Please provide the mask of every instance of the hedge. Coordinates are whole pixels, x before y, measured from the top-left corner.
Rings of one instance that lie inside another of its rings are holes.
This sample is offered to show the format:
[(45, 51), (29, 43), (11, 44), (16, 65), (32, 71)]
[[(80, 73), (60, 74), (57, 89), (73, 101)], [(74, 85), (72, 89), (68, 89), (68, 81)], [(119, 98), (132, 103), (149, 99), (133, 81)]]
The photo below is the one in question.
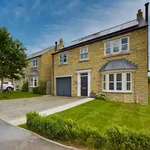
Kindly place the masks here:
[(106, 135), (110, 145), (116, 149), (117, 150), (121, 150), (119, 149), (124, 150), (150, 150), (150, 134), (148, 130), (147, 133), (143, 132), (138, 132), (127, 129), (128, 128), (122, 127), (123, 128), (116, 126), (113, 127), (110, 127), (112, 128), (106, 130)]
[(87, 126), (79, 126), (78, 124), (71, 120), (66, 120), (61, 118), (56, 115), (48, 116), (47, 117), (45, 116), (43, 117), (38, 114), (34, 112), (31, 112), (27, 114), (27, 127), (33, 131), (43, 135), (52, 140), (61, 141), (65, 141), (69, 142), (70, 141), (76, 144), (83, 145), (81, 146), (87, 147), (99, 149), (106, 146), (106, 139), (102, 136), (98, 130)]
[(106, 133), (103, 135), (101, 135), (99, 130), (95, 128), (93, 128), (87, 125), (80, 125), (75, 122), (72, 120), (66, 120), (56, 115), (46, 116), (41, 116), (37, 113), (35, 112), (31, 112), (27, 114), (27, 127), (31, 130), (36, 132), (52, 140), (60, 141), (71, 142), (74, 144), (80, 145), (89, 148), (96, 149), (100, 149), (107, 148), (105, 149), (126, 150), (150, 150), (150, 134), (148, 131), (147, 133), (141, 132), (136, 132), (125, 128), (121, 128), (117, 126), (112, 127), (106, 130)]

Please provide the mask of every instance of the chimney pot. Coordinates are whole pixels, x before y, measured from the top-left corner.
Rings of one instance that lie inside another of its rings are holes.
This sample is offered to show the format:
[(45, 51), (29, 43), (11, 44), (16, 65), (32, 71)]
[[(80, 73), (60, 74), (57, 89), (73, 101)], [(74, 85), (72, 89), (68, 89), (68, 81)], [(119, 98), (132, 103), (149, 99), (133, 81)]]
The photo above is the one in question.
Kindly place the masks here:
[(137, 19), (139, 22), (142, 18), (143, 20), (143, 11), (142, 13), (141, 9), (139, 9), (137, 15)]
[(55, 51), (57, 51), (57, 40), (55, 43)]

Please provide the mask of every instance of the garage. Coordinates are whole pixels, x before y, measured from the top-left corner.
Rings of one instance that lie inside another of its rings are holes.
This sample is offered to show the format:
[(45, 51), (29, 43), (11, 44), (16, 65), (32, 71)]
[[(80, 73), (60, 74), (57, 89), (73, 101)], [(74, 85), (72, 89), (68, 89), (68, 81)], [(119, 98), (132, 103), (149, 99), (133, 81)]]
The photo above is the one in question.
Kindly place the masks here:
[(57, 96), (71, 96), (71, 77), (60, 77), (56, 78), (56, 92)]

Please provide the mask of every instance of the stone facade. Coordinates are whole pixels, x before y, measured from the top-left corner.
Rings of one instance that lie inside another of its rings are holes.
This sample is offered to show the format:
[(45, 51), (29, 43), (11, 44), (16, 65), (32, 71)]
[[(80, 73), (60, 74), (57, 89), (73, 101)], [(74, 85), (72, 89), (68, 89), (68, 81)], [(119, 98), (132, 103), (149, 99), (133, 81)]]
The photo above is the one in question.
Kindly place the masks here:
[[(71, 76), (72, 78), (72, 83), (71, 95), (73, 96), (77, 96), (78, 84), (78, 79), (76, 71), (79, 70), (87, 69), (91, 69), (91, 77), (90, 90), (95, 92), (97, 93), (102, 91), (102, 76), (99, 70), (104, 64), (108, 62), (108, 60), (114, 60), (118, 59), (125, 58), (132, 62), (133, 63), (138, 65), (138, 69), (133, 72), (132, 75), (132, 92), (130, 93), (114, 93), (116, 92), (111, 93), (109, 92), (105, 93), (107, 99), (115, 101), (134, 102), (136, 101), (136, 91), (138, 94), (138, 99), (139, 103), (146, 104), (148, 103), (148, 81), (147, 77), (148, 69), (148, 35), (148, 27), (145, 27), (138, 29), (109, 39), (96, 42), (90, 44), (75, 48), (62, 52), (54, 54), (54, 85), (53, 90), (54, 88), (54, 94), (56, 94), (56, 77), (59, 76)], [(123, 37), (127, 37), (125, 36), (129, 36), (129, 52), (127, 53), (122, 53), (117, 55), (113, 55), (108, 57), (104, 56), (104, 43), (108, 40), (112, 40), (117, 39)], [(88, 58), (90, 58), (86, 61), (80, 61), (80, 49), (84, 47), (88, 47)], [(68, 63), (63, 65), (59, 65), (59, 56), (63, 53), (67, 53), (68, 55)]]
[[(55, 52), (55, 47), (53, 47), (53, 48), (49, 50), (49, 51), (45, 53), (40, 56), (35, 57), (27, 60), (28, 62), (27, 69), (26, 67), (25, 73), (25, 77), (27, 81), (29, 77), (30, 76), (28, 76), (30, 72), (34, 70), (38, 71), (39, 75), (38, 76), (38, 86), (40, 86), (40, 84), (46, 84), (47, 81), (50, 81), (51, 83), (52, 77), (52, 56), (51, 54)], [(35, 59), (39, 60), (38, 61), (38, 66), (36, 67), (32, 67), (31, 64), (31, 62)], [(57, 48), (61, 48), (63, 47), (63, 43), (62, 38), (60, 42), (57, 46)], [(33, 88), (31, 86), (30, 88), (29, 86), (29, 90), (31, 93)]]

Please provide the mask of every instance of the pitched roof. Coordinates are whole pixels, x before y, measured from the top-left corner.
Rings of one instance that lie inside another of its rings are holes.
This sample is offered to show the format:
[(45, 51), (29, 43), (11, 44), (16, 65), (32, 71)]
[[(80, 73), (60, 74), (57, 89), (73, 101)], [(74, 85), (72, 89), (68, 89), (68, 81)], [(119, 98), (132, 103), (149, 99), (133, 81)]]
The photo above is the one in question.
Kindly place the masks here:
[(137, 65), (126, 59), (118, 59), (116, 60), (111, 60), (107, 62), (107, 63), (103, 65), (101, 69), (98, 71), (102, 72), (106, 71), (119, 70), (131, 70), (136, 69), (139, 67)]
[(146, 21), (145, 21), (143, 17), (140, 21), (137, 21), (137, 19), (133, 20), (130, 21), (113, 27), (99, 32), (95, 33), (79, 39), (72, 41), (72, 43), (66, 47), (65, 47), (61, 49), (60, 49), (54, 53), (53, 54), (68, 50), (69, 50), (76, 47), (91, 43), (94, 41), (100, 41), (98, 40), (109, 38), (109, 37), (121, 34), (134, 30), (138, 29), (142, 27), (144, 27), (148, 25)]
[(134, 20), (127, 22), (110, 28), (109, 28), (105, 30), (103, 30), (99, 32), (92, 34), (82, 38), (72, 41), (72, 45), (73, 44), (81, 43), (81, 42), (89, 40), (94, 38), (103, 36), (111, 33), (125, 29), (131, 27), (138, 25), (138, 21), (137, 20)]
[(27, 60), (40, 56), (53, 49), (55, 46), (52, 46), (47, 48), (32, 54), (27, 57)]

